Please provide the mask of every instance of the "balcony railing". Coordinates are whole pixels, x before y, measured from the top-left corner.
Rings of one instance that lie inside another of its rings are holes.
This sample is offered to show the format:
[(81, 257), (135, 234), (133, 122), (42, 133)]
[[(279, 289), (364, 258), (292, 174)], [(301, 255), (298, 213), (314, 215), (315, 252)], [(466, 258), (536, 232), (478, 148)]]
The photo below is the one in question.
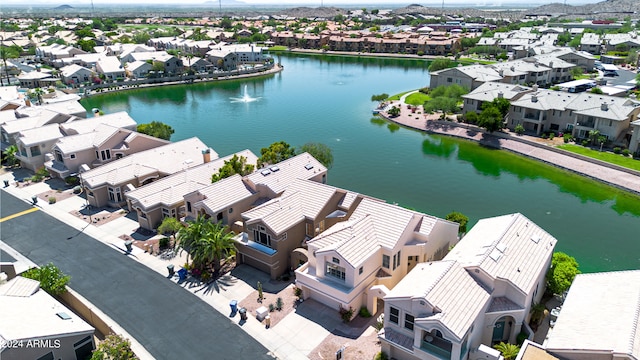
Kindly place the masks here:
[[(433, 342), (421, 341), (421, 350), (422, 350), (439, 358), (445, 360), (451, 360), (451, 351), (435, 345), (439, 342), (445, 342), (434, 337)], [(441, 344), (446, 346), (450, 349), (452, 344)]]

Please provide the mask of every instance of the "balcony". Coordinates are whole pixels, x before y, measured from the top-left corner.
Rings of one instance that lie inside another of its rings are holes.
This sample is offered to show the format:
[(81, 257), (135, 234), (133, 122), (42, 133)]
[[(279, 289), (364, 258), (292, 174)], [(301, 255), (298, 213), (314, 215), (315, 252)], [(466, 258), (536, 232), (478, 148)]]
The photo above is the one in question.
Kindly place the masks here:
[(451, 360), (451, 354), (452, 344), (448, 341), (437, 337), (433, 337), (428, 335), (425, 339), (431, 339), (431, 341), (422, 340), (420, 348), (421, 350), (439, 358), (445, 360)]
[(243, 232), (238, 234), (234, 239), (237, 243), (248, 247), (270, 256), (274, 255), (277, 251), (264, 245), (253, 241), (248, 239), (248, 233)]
[(542, 120), (546, 120), (547, 118), (547, 116), (546, 115), (541, 118), (543, 119), (540, 119), (540, 114), (538, 113), (525, 113), (524, 116), (525, 119), (537, 121)]

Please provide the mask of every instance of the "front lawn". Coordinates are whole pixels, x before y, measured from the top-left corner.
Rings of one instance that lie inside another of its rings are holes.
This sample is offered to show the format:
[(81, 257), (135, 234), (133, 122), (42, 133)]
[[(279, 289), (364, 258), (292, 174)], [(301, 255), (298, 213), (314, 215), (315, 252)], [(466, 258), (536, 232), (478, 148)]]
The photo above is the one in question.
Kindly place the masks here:
[(479, 64), (484, 65), (496, 64), (496, 61), (478, 59), (470, 58), (461, 58), (455, 61), (463, 66)]
[(610, 163), (631, 169), (638, 171), (640, 171), (640, 161), (635, 160), (631, 157), (626, 157), (622, 155), (608, 152), (602, 152), (581, 146), (577, 145), (569, 144), (563, 144), (563, 145), (556, 146), (561, 149)]
[(268, 48), (268, 51), (284, 51), (288, 50), (288, 47), (280, 45), (281, 46), (273, 46)]
[(387, 100), (391, 101), (398, 100), (405, 94), (414, 90), (409, 90), (411, 91), (406, 91), (392, 96), (387, 99)]
[(418, 91), (418, 92), (408, 95), (405, 99), (405, 103), (416, 106), (420, 106), (431, 99), (432, 98), (428, 95)]

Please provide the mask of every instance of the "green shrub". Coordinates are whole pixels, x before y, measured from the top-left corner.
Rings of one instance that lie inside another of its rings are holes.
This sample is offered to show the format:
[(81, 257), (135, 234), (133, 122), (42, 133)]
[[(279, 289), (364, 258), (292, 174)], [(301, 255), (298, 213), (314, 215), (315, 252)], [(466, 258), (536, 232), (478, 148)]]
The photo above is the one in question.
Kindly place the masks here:
[(276, 301), (276, 305), (275, 306), (278, 311), (280, 311), (282, 310), (284, 305), (283, 300), (281, 297), (278, 297)]
[(272, 303), (270, 303), (268, 307), (269, 307), (269, 312), (274, 312), (276, 308), (274, 304)]
[(386, 353), (382, 352), (379, 352), (375, 355), (374, 360), (388, 360), (388, 355)]
[(163, 249), (169, 246), (170, 240), (168, 237), (164, 237), (159, 240), (159, 246), (162, 250)]
[(371, 317), (371, 314), (365, 306), (362, 306), (359, 311), (359, 315), (364, 318), (368, 318)]
[(630, 150), (628, 149), (623, 149), (621, 152), (622, 155), (626, 157), (628, 157), (630, 154)]
[(520, 135), (524, 134), (525, 130), (525, 128), (520, 124), (519, 124), (515, 126), (514, 130), (516, 133), (516, 134)]
[(75, 176), (69, 176), (65, 178), (65, 183), (71, 186), (76, 186), (80, 184), (79, 178)]
[(620, 154), (622, 149), (619, 147), (615, 147), (614, 146), (613, 151), (615, 154)]
[(589, 141), (588, 140), (584, 140), (581, 142), (582, 146), (586, 146), (585, 147), (589, 145)]
[(350, 307), (347, 309), (340, 306), (339, 312), (342, 319), (344, 323), (346, 323), (350, 322), (352, 318), (354, 313), (354, 309)]
[(301, 299), (303, 292), (301, 288), (299, 287), (295, 287), (293, 288), (294, 294), (298, 299)]
[(475, 112), (469, 112), (465, 114), (465, 118), (466, 122), (472, 124), (476, 124), (478, 120), (478, 114)]
[(551, 140), (553, 140), (555, 136), (555, 132), (551, 131), (549, 134), (548, 138)]
[(545, 133), (544, 132), (541, 136), (542, 139), (547, 139), (548, 137), (549, 136)]
[(39, 281), (41, 289), (53, 296), (59, 295), (67, 291), (66, 286), (71, 277), (61, 272), (61, 270), (51, 263), (50, 263), (40, 268), (33, 268), (23, 273), (22, 276), (28, 278)]
[(571, 134), (569, 134), (565, 133), (563, 136), (564, 143), (568, 143), (570, 142), (572, 138)]
[(528, 337), (528, 335), (523, 331), (524, 332), (520, 332), (517, 336), (516, 341), (518, 345), (522, 345), (524, 342)]
[(55, 197), (52, 196), (48, 198), (49, 205), (50, 204), (55, 204), (57, 200)]

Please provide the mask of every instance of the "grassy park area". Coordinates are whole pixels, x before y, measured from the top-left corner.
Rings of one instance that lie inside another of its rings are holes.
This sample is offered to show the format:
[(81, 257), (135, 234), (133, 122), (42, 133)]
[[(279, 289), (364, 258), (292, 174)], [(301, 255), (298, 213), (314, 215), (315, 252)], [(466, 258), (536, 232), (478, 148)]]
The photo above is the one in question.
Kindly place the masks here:
[(602, 152), (585, 147), (577, 145), (569, 144), (558, 145), (558, 148), (575, 153), (610, 163), (631, 169), (638, 171), (640, 171), (640, 161), (634, 159), (630, 157), (624, 156), (620, 154), (616, 154), (609, 152)]

